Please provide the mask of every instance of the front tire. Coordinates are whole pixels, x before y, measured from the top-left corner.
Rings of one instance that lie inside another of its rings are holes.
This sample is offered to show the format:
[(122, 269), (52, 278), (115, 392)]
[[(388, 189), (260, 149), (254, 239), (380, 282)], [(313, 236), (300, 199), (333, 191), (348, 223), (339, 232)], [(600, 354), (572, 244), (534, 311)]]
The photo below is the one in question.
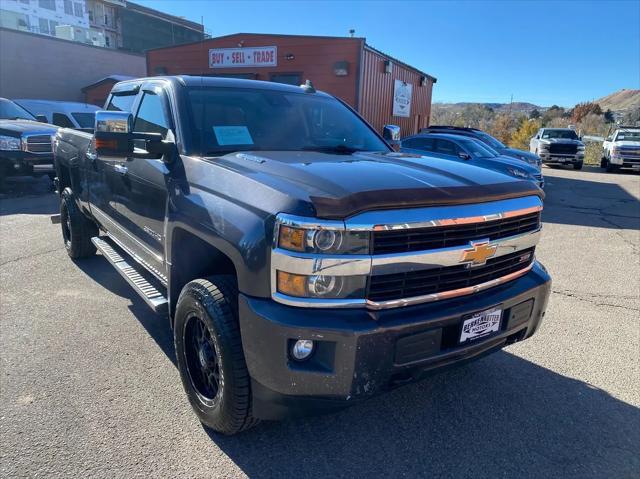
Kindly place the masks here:
[(583, 167), (583, 162), (573, 163), (573, 169), (576, 170), (581, 170)]
[(90, 239), (98, 234), (98, 229), (95, 223), (82, 214), (78, 208), (74, 195), (71, 189), (67, 187), (62, 194), (60, 208), (62, 232), (65, 248), (69, 256), (73, 259), (79, 259), (89, 257), (96, 253), (96, 248)]
[(223, 434), (232, 435), (254, 426), (258, 421), (251, 416), (251, 397), (250, 380), (244, 357), (238, 320), (237, 289), (234, 278), (227, 276), (214, 276), (207, 279), (198, 279), (190, 282), (182, 290), (176, 308), (174, 330), (174, 339), (178, 365), (184, 389), (193, 408), (201, 422), (212, 429)]

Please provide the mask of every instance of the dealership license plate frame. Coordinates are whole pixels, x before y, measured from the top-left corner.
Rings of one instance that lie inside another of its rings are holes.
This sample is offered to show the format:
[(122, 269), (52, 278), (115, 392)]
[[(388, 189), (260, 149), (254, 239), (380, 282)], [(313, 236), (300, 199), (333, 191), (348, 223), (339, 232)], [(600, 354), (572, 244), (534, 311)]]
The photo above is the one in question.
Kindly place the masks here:
[[(458, 338), (458, 344), (463, 345), (472, 343), (480, 339), (487, 338), (500, 332), (502, 328), (502, 324), (504, 317), (504, 312), (503, 305), (501, 304), (489, 308), (462, 316), (461, 321)], [(465, 332), (465, 325), (475, 320), (476, 321), (492, 314), (495, 316), (497, 313), (497, 321), (494, 320), (492, 324), (477, 334), (471, 335)]]

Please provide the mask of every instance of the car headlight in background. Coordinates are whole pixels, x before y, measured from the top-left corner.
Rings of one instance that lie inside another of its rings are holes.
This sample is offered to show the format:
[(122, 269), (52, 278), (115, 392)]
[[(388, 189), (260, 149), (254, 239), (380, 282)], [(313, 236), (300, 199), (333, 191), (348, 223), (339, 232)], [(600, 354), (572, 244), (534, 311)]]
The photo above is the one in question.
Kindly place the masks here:
[(8, 136), (0, 135), (0, 150), (7, 151), (14, 151), (21, 150), (21, 140), (22, 139)]

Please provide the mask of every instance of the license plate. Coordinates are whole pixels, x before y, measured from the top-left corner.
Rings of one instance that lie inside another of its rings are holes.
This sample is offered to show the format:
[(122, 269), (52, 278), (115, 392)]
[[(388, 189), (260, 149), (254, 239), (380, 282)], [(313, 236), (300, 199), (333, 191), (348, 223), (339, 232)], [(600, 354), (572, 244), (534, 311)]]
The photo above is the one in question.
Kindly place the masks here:
[(502, 315), (502, 309), (499, 307), (495, 307), (490, 309), (475, 313), (467, 317), (463, 318), (461, 333), (459, 342), (462, 343), (478, 339), (489, 335), (500, 330), (500, 326)]

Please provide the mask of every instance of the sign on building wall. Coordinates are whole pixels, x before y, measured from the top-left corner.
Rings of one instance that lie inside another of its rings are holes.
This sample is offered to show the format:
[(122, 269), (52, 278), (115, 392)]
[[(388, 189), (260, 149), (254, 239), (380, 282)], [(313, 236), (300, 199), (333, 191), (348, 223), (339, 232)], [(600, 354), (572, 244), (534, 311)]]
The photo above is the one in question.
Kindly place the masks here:
[(410, 116), (412, 92), (412, 85), (400, 80), (395, 80), (393, 102), (393, 116), (406, 117)]
[(224, 48), (209, 50), (209, 68), (215, 68), (244, 67), (270, 67), (277, 66), (277, 46), (267, 46), (265, 47)]

